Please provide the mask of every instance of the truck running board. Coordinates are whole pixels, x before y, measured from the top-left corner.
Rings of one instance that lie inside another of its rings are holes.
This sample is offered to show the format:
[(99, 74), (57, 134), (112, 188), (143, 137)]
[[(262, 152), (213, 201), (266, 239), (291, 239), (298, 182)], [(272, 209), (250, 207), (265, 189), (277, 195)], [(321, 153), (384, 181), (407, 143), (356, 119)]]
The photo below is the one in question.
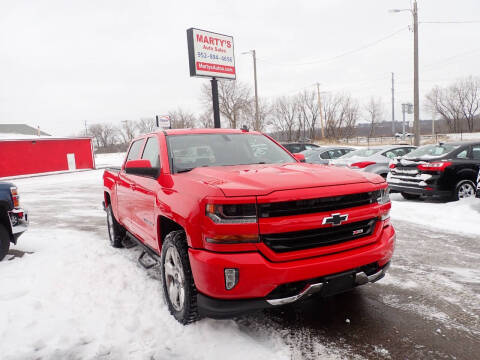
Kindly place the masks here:
[(158, 264), (157, 260), (156, 260), (145, 251), (143, 251), (140, 256), (139, 255), (138, 261), (145, 269), (149, 269), (157, 265)]

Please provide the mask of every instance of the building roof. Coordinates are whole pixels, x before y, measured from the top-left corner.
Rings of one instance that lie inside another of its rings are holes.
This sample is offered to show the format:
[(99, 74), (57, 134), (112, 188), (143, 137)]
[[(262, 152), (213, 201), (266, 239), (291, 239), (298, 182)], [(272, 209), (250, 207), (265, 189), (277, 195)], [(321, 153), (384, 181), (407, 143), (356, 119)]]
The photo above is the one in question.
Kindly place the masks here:
[[(29, 135), (38, 136), (38, 129), (37, 129), (26, 124), (0, 124), (0, 134), (6, 134), (25, 135)], [(40, 136), (51, 136), (51, 135), (45, 132), (41, 131), (40, 132)]]

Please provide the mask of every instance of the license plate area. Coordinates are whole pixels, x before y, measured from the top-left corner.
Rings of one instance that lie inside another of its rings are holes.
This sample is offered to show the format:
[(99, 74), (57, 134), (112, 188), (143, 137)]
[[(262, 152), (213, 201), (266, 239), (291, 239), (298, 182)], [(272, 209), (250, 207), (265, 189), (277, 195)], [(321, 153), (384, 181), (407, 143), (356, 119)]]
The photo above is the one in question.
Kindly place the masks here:
[(355, 287), (355, 272), (349, 272), (347, 273), (343, 273), (325, 277), (324, 286), (323, 286), (321, 295), (325, 297), (335, 295), (349, 290)]

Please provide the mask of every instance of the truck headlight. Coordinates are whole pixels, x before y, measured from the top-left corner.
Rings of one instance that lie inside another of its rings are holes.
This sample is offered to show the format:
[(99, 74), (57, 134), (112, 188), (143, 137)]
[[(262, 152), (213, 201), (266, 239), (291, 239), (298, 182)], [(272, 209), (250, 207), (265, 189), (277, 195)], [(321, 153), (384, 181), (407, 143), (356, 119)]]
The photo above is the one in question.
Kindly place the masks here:
[(387, 203), (390, 202), (390, 198), (389, 196), (390, 190), (388, 187), (377, 191), (376, 193), (377, 197), (377, 202), (382, 205)]
[(210, 218), (214, 222), (220, 224), (236, 224), (257, 223), (257, 213), (256, 204), (206, 204), (206, 216)]

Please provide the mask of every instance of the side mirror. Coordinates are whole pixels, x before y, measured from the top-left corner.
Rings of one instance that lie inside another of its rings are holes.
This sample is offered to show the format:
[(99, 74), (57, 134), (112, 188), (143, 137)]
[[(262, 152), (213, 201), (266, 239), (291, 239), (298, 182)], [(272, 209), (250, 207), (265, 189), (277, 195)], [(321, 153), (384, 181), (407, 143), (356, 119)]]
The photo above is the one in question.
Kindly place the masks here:
[(296, 158), (294, 159), (298, 160), (300, 162), (306, 162), (305, 157), (305, 155), (300, 153), (296, 153), (292, 155)]
[(125, 172), (128, 174), (147, 176), (153, 177), (157, 177), (159, 174), (159, 168), (153, 168), (149, 160), (141, 159), (139, 160), (130, 160), (126, 162), (125, 167)]

